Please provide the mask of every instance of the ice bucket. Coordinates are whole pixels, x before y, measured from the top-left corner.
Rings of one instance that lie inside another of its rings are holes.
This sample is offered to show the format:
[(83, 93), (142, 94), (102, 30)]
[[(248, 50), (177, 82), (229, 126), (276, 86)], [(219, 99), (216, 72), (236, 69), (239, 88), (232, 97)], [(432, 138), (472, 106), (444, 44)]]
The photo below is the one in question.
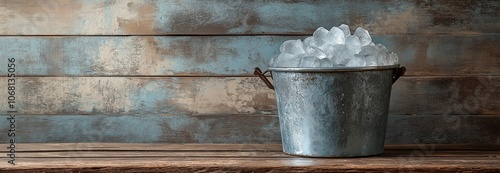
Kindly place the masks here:
[(263, 73), (260, 69), (256, 68), (254, 73), (260, 77), (270, 89), (275, 89), (283, 148), (284, 153), (301, 156), (316, 157), (355, 157), (377, 155), (383, 152), (391, 89), (392, 85), (406, 70), (404, 66), (396, 65), (388, 66), (356, 67), (322, 68), (269, 68), (274, 85), (270, 83), (264, 75), (267, 71)]

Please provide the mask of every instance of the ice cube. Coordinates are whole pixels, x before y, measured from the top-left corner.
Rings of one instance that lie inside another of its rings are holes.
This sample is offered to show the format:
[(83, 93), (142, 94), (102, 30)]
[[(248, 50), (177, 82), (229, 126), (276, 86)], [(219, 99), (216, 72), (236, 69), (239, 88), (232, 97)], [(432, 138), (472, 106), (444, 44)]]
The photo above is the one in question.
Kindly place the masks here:
[(304, 47), (302, 42), (299, 38), (298, 40), (288, 40), (283, 43), (280, 48), (281, 53), (287, 53), (295, 55), (305, 52), (303, 48)]
[(335, 45), (340, 44), (344, 44), (345, 37), (343, 31), (336, 27), (334, 27), (328, 32), (329, 33), (324, 36), (323, 41), (328, 44)]
[(316, 58), (322, 59), (327, 57), (325, 56), (327, 56), (325, 52), (324, 52), (319, 48), (314, 46), (310, 46), (306, 48), (306, 55), (311, 56), (318, 57)]
[[(389, 52), (388, 51), (388, 50), (384, 45), (380, 44), (376, 44), (375, 47), (376, 45), (379, 49), (379, 51)], [(371, 46), (373, 46), (372, 44)]]
[(290, 54), (288, 53), (281, 53), (275, 60), (273, 64), (273, 67), (296, 67), (299, 65), (300, 61), (300, 57), (297, 55)]
[(366, 61), (366, 65), (369, 66), (373, 66), (382, 65), (383, 63), (384, 62), (380, 62), (383, 58), (383, 54), (381, 54), (380, 49), (378, 46), (372, 46), (368, 45), (362, 47), (361, 50), (358, 55), (359, 55)]
[[(330, 58), (329, 59), (333, 58), (335, 52), (334, 51), (334, 45), (332, 45), (328, 44), (329, 45), (325, 47), (327, 48), (323, 48), (322, 51), (326, 54), (326, 58)], [(339, 46), (337, 45), (335, 45), (335, 46)], [(339, 44), (342, 45), (344, 44)]]
[(361, 67), (366, 66), (366, 61), (359, 55), (355, 55), (355, 57), (350, 60), (346, 65), (346, 67)]
[(372, 41), (372, 39), (368, 31), (360, 27), (359, 27), (355, 30), (354, 35), (356, 35), (358, 37), (361, 43), (361, 46), (365, 46), (369, 45)]
[(306, 56), (302, 58), (300, 62), (300, 67), (320, 67), (320, 59), (316, 58), (318, 57), (310, 56)]
[(333, 67), (334, 65), (332, 61), (328, 58), (323, 58), (325, 59), (319, 59), (319, 63), (320, 63), (319, 67)]
[(366, 66), (377, 66), (379, 65), (379, 61), (377, 57), (372, 55), (364, 57), (364, 59), (366, 63), (365, 67)]
[(336, 45), (332, 47), (334, 52), (332, 57), (331, 60), (335, 65), (344, 65), (351, 60), (354, 56), (354, 53), (352, 56), (349, 52), (346, 45), (342, 44), (343, 45)]
[(271, 67), (273, 66), (274, 62), (274, 58), (271, 58), (268, 62), (268, 66)]
[(368, 46), (363, 46), (358, 54), (362, 55), (363, 56), (378, 55), (379, 53), (379, 48), (378, 46), (374, 46), (366, 45)]
[(399, 64), (399, 59), (396, 53), (392, 52), (390, 53), (389, 54), (389, 60), (388, 64), (390, 65), (394, 65)]
[(312, 41), (309, 45), (309, 46), (313, 46), (320, 47), (324, 44), (325, 44), (324, 40), (329, 31), (322, 27), (319, 27), (313, 34), (314, 39)]
[(360, 50), (361, 52), (361, 45), (360, 41), (358, 37), (354, 35), (351, 35), (346, 37), (345, 42), (346, 47), (349, 52), (350, 55), (353, 55), (359, 53)]
[(296, 55), (295, 54), (294, 58), (299, 59), (300, 59), (306, 56), (306, 54), (304, 53)]
[(351, 36), (351, 33), (348, 25), (344, 24), (341, 24), (338, 28), (343, 31), (345, 37), (349, 36), (350, 34)]
[(374, 45), (378, 48), (378, 57), (377, 57), (379, 64), (377, 65), (393, 65), (389, 63), (390, 56), (388, 51), (386, 47), (381, 44), (376, 44), (378, 45)]
[(312, 36), (308, 36), (310, 37), (305, 38), (303, 42), (303, 47), (304, 51), (308, 46), (317, 46), (315, 45), (314, 44), (314, 37)]
[(313, 34), (313, 37), (318, 38), (322, 38), (326, 35), (327, 35), (329, 31), (323, 27), (319, 27)]

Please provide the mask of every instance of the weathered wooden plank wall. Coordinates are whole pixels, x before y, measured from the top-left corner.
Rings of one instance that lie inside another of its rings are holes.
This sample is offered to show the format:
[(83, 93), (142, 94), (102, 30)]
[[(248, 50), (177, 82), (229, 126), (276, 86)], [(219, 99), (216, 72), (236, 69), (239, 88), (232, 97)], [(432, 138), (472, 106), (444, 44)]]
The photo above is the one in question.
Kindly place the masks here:
[[(17, 89), (19, 102), (16, 107), (26, 114), (122, 114), (184, 114), (188, 115), (241, 114), (270, 114), (277, 113), (274, 92), (265, 87), (259, 79), (254, 77), (21, 77)], [(438, 115), (445, 114), (465, 114), (496, 115), (500, 110), (500, 98), (500, 90), (496, 86), (500, 86), (500, 77), (496, 76), (471, 77), (467, 76), (453, 76), (451, 77), (407, 77), (399, 79), (393, 88), (390, 106), (390, 113), (403, 115), (424, 114)], [(1, 107), (0, 111), (4, 112), (8, 111), (8, 107)], [(0, 85), (8, 85), (3, 80)]]
[(370, 1), (360, 0), (340, 0), (333, 2), (326, 0), (215, 0), (208, 1), (198, 0), (119, 0), (87, 0), (68, 1), (60, 0), (38, 1), (17, 1), (1, 0), (0, 15), (5, 22), (1, 29), (0, 34), (7, 35), (173, 35), (187, 35), (252, 34), (309, 34), (319, 26), (329, 27), (347, 23), (353, 26), (361, 26), (376, 34), (478, 34), (498, 32), (499, 25), (498, 21), (499, 7), (498, 2), (494, 0), (443, 0), (439, 1), (409, 0)]
[[(23, 37), (8, 36), (0, 38), (0, 45), (2, 49), (1, 56), (6, 58), (21, 57), (18, 62), (23, 64), (17, 68), (19, 75), (34, 76), (212, 76), (216, 75), (227, 76), (244, 76), (253, 74), (253, 67), (265, 67), (269, 59), (279, 53), (279, 48), (282, 42), (292, 39), (304, 39), (305, 36), (164, 36), (106, 36), (92, 37), (76, 36)], [(395, 50), (401, 58), (401, 63), (410, 69), (406, 75), (415, 76), (466, 75), (496, 75), (500, 73), (500, 51), (497, 47), (500, 43), (500, 36), (496, 34), (482, 34), (480, 35), (373, 35), (374, 42), (383, 44), (390, 50)], [(7, 69), (2, 67), (0, 74), (7, 74)]]
[[(276, 143), (280, 141), (279, 128), (274, 94), (259, 79), (252, 76), (253, 66), (265, 67), (267, 60), (278, 54), (280, 44), (287, 39), (303, 39), (319, 26), (330, 27), (346, 23), (353, 27), (362, 26), (374, 35), (374, 42), (383, 44), (400, 55), (401, 63), (408, 68), (407, 75), (393, 85), (390, 113), (387, 131), (386, 143), (500, 143), (500, 129), (496, 128), (500, 120), (500, 51), (497, 47), (500, 42), (500, 2), (493, 0), (464, 1), (460, 0), (426, 1), (415, 0), (365, 1), (307, 1), (267, 0), (253, 1), (153, 0), (29, 1), (0, 0), (0, 55), (6, 64), (6, 58), (16, 58), (17, 92), (18, 101), (17, 142), (155, 142)], [(7, 68), (2, 64), (0, 86), (7, 86)], [(0, 108), (0, 119), (8, 118), (6, 105)], [(0, 123), (0, 131), (8, 131), (10, 123)], [(6, 87), (1, 87), (0, 98), (7, 98)], [(0, 135), (0, 143), (6, 142), (7, 135)]]

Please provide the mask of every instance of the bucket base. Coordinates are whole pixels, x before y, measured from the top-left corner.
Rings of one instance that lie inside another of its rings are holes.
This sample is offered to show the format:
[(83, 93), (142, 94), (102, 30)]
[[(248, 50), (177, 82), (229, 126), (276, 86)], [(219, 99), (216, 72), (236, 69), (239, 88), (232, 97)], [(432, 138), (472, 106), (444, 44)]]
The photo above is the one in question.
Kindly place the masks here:
[(307, 155), (291, 153), (288, 153), (284, 151), (282, 152), (288, 155), (295, 156), (305, 157), (316, 158), (348, 158), (363, 157), (367, 157), (379, 155), (384, 153), (384, 151), (377, 153), (372, 154), (356, 155), (333, 155), (329, 156), (321, 155)]
[(384, 150), (381, 151), (372, 153), (354, 154), (348, 154), (330, 155), (312, 154), (304, 154), (289, 152), (283, 151), (284, 153), (288, 155), (304, 157), (319, 158), (347, 158), (364, 157), (374, 156), (378, 155), (383, 154)]

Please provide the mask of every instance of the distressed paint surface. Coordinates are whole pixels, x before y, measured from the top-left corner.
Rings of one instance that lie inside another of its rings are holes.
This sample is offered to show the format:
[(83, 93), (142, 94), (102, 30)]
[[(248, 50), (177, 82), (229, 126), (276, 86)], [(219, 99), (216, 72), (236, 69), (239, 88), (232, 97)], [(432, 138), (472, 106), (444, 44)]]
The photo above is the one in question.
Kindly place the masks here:
[[(280, 44), (290, 37), (215, 37), (211, 36), (187, 37), (140, 37), (135, 36), (131, 37), (0, 37), (0, 53), (3, 58), (17, 58), (17, 75), (24, 75), (78, 76), (113, 75), (126, 76), (132, 76), (151, 75), (155, 76), (174, 75), (227, 75), (252, 74), (254, 66), (266, 66), (268, 59), (278, 54)], [(0, 73), (7, 74), (6, 68), (1, 68)]]
[(350, 1), (345, 0), (332, 2), (327, 0), (310, 1), (264, 0), (251, 1), (243, 0), (228, 1), (222, 0), (209, 1), (193, 0), (161, 0), (157, 1), (149, 0), (121, 0), (117, 1), (89, 0), (66, 1), (60, 0), (51, 0), (40, 3), (36, 1), (20, 1), (0, 0), (0, 17), (3, 21), (0, 27), (0, 35), (152, 35), (175, 34), (284, 34), (302, 34), (311, 32), (319, 26), (330, 27), (346, 23), (353, 26), (361, 26), (376, 34), (411, 34), (464, 33), (468, 34), (498, 32), (500, 4), (495, 0), (484, 0), (468, 1), (454, 0), (432, 1), (413, 0), (367, 1), (358, 0)]
[(466, 115), (470, 114), (479, 115), (498, 115), (500, 102), (499, 98), (500, 96), (500, 78), (497, 76), (446, 76), (442, 77), (406, 77), (400, 78), (397, 82), (393, 84), (392, 88), (389, 113), (396, 114), (419, 115)]
[(488, 34), (480, 36), (462, 35), (442, 35), (426, 36), (422, 35), (406, 36), (397, 35), (385, 36), (373, 36), (373, 43), (380, 43), (386, 46), (388, 50), (392, 51), (398, 54), (400, 64), (408, 68), (406, 75), (417, 76), (446, 76), (467, 75), (471, 76), (476, 75), (491, 75), (496, 76), (500, 75), (500, 51), (497, 47), (500, 43), (500, 34)]
[[(278, 119), (273, 115), (229, 115), (225, 116), (215, 115), (192, 116), (186, 115), (171, 115), (151, 114), (129, 115), (20, 115), (16, 116), (17, 126), (19, 127), (16, 132), (16, 141), (20, 143), (53, 141), (54, 142), (116, 142), (139, 143), (146, 142), (183, 143), (278, 143), (280, 138), (279, 133)], [(6, 123), (1, 123), (0, 130), (8, 130)], [(6, 141), (7, 135), (1, 135), (0, 141)], [(9, 116), (0, 115), (0, 118), (4, 119)], [(252, 126), (246, 125), (242, 126), (242, 123), (252, 124)]]
[[(250, 77), (253, 67), (265, 67), (268, 60), (278, 54), (280, 44), (287, 39), (303, 39), (320, 26), (328, 28), (346, 23), (353, 27), (361, 26), (370, 31), (375, 43), (382, 43), (400, 56), (400, 62), (408, 68), (406, 75), (393, 85), (386, 143), (499, 143), (500, 91), (500, 55), (499, 51), (500, 5), (496, 0), (463, 1), (459, 0), (426, 1), (420, 0), (333, 1), (245, 0), (225, 1), (179, 0), (87, 0), (65, 1), (61, 0), (33, 1), (18, 1), (0, 0), (0, 58), (17, 58), (17, 83), (19, 142), (160, 142), (179, 143), (190, 142), (213, 143), (279, 143), (280, 139), (274, 94), (258, 78)], [(0, 123), (0, 131), (8, 131), (7, 123)], [(0, 77), (0, 87), (6, 85), (6, 77)], [(0, 75), (6, 76), (6, 68), (0, 68)], [(0, 98), (7, 98), (3, 87)], [(0, 142), (6, 140), (6, 135), (0, 135)], [(0, 107), (0, 112), (6, 112), (6, 107)], [(5, 119), (7, 115), (0, 115), (0, 119)]]
[[(109, 115), (20, 115), (16, 116), (17, 125), (16, 140), (20, 143), (45, 142), (115, 142), (148, 143), (281, 143), (278, 115), (202, 115), (198, 116), (186, 115), (176, 115), (168, 116), (156, 114), (128, 115)], [(389, 115), (385, 144), (416, 143), (500, 143), (500, 129), (496, 127), (500, 121), (497, 115), (452, 115), (445, 117), (430, 115)], [(7, 123), (0, 123), (0, 131), (8, 131)], [(6, 141), (7, 135), (0, 135), (0, 141)], [(6, 119), (8, 115), (0, 115), (0, 119)], [(449, 119), (458, 120), (460, 121), (449, 121)]]
[[(16, 58), (18, 62), (17, 75), (42, 76), (136, 76), (194, 76), (253, 75), (253, 67), (260, 67), (266, 69), (269, 59), (278, 55), (281, 42), (292, 39), (304, 39), (306, 36), (226, 36), (222, 37), (212, 36), (145, 36), (113, 37), (109, 36), (95, 37), (77, 37), (73, 36), (51, 37), (0, 37), (0, 56), (7, 58)], [(487, 35), (461, 36), (437, 36), (379, 35), (373, 36), (374, 43), (380, 43), (398, 54), (400, 58), (400, 63), (409, 69), (406, 75), (500, 75), (500, 49), (495, 45), (500, 45), (500, 34), (485, 34)], [(0, 68), (0, 74), (5, 75), (8, 68)]]
[[(161, 113), (174, 115), (181, 114), (235, 114), (270, 113), (276, 110), (273, 91), (262, 86), (259, 78), (251, 77), (217, 77), (207, 78), (203, 77), (171, 78), (150, 78), (146, 77), (138, 78), (110, 77), (23, 77), (17, 79), (16, 90), (17, 109), (23, 114), (145, 114)], [(1, 92), (0, 97), (7, 98), (7, 92)], [(0, 107), (0, 112), (7, 112), (7, 107)], [(0, 85), (7, 85), (5, 80), (1, 80)]]
[[(202, 114), (249, 114), (260, 113), (265, 114), (276, 113), (276, 103), (274, 91), (268, 89), (258, 77), (173, 77), (157, 78), (139, 77), (130, 78), (120, 77), (23, 77), (18, 79), (16, 95), (18, 100), (17, 107), (21, 114), (161, 114), (181, 115)], [(436, 115), (451, 114), (464, 114), (497, 115), (500, 110), (500, 100), (496, 99), (500, 96), (500, 77), (402, 77), (393, 85), (389, 112), (393, 114), (405, 114), (409, 115), (432, 114)], [(0, 92), (0, 98), (7, 98), (7, 92)], [(6, 80), (0, 80), (0, 86), (6, 86)], [(6, 107), (0, 107), (0, 112), (8, 111)]]
[(386, 133), (386, 143), (412, 143), (421, 144), (448, 143), (461, 144), (465, 143), (476, 144), (498, 144), (500, 141), (500, 128), (497, 127), (500, 122), (499, 115), (447, 115), (443, 116), (429, 115), (420, 115), (390, 115), (388, 119), (388, 125)]

